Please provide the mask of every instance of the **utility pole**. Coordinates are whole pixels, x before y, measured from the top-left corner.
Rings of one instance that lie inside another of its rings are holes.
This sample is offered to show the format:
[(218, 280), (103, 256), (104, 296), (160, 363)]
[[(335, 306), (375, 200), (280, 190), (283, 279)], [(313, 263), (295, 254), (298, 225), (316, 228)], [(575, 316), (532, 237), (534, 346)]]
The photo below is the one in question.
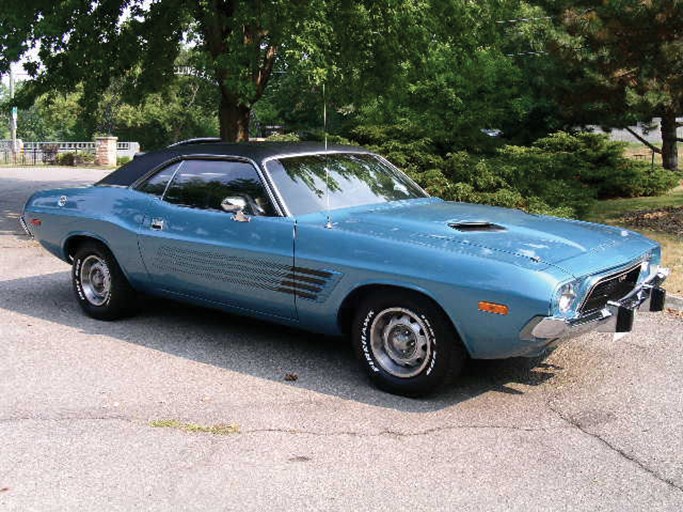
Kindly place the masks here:
[(10, 67), (9, 71), (10, 75), (9, 80), (9, 90), (11, 109), (10, 127), (11, 139), (11, 149), (13, 154), (16, 154), (17, 150), (16, 132), (17, 124), (17, 108), (13, 104), (15, 84), (14, 81), (14, 76), (13, 69), (10, 63)]

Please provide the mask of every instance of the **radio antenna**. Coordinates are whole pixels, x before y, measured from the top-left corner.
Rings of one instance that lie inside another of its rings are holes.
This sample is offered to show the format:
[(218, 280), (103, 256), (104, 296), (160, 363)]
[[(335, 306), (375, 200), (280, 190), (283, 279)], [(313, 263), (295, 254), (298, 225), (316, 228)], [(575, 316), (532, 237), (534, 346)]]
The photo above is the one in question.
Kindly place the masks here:
[(327, 125), (327, 113), (326, 96), (326, 92), (325, 83), (322, 84), (323, 106), (323, 121), (324, 143), (324, 149), (327, 150), (328, 148)]
[[(333, 225), (331, 220), (330, 211), (329, 181), (329, 168), (327, 164), (325, 164), (326, 197), (326, 202), (327, 218), (325, 228), (332, 229)], [(323, 82), (322, 86), (323, 104), (323, 122), (324, 144), (324, 148), (326, 152), (328, 148), (327, 123), (327, 116), (326, 93), (325, 83)]]

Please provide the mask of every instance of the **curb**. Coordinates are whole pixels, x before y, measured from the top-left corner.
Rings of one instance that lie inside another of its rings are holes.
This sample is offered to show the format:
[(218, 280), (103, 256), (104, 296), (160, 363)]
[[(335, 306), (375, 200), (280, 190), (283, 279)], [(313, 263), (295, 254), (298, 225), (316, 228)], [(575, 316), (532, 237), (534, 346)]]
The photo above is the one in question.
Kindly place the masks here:
[(674, 295), (667, 294), (665, 304), (665, 308), (673, 309), (679, 311), (683, 311), (683, 297), (674, 296)]

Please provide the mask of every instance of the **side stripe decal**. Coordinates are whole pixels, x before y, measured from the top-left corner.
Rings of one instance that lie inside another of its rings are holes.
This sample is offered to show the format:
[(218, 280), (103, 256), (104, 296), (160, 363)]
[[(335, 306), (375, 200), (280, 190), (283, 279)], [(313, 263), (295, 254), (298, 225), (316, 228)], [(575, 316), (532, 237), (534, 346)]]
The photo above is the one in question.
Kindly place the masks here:
[(159, 248), (154, 263), (157, 268), (172, 274), (183, 274), (206, 281), (229, 283), (241, 287), (263, 289), (296, 296), (297, 298), (319, 302), (325, 302), (343, 274), (334, 270), (285, 265), (266, 259), (258, 259), (226, 256), (220, 252), (181, 248), (164, 245)]

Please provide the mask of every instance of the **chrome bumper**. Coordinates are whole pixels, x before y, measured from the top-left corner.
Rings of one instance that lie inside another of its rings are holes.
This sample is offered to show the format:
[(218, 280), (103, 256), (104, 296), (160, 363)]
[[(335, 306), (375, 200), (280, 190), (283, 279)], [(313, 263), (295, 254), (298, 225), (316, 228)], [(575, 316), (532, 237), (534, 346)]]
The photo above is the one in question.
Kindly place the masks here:
[(549, 317), (535, 317), (527, 324), (520, 334), (520, 338), (524, 340), (551, 340), (572, 338), (593, 330), (605, 332), (628, 332), (632, 330), (635, 310), (655, 312), (663, 311), (666, 296), (666, 292), (660, 286), (669, 275), (669, 269), (660, 268), (657, 273), (640, 284), (629, 294), (620, 300), (608, 302), (606, 307), (583, 316), (569, 319), (557, 316)]

